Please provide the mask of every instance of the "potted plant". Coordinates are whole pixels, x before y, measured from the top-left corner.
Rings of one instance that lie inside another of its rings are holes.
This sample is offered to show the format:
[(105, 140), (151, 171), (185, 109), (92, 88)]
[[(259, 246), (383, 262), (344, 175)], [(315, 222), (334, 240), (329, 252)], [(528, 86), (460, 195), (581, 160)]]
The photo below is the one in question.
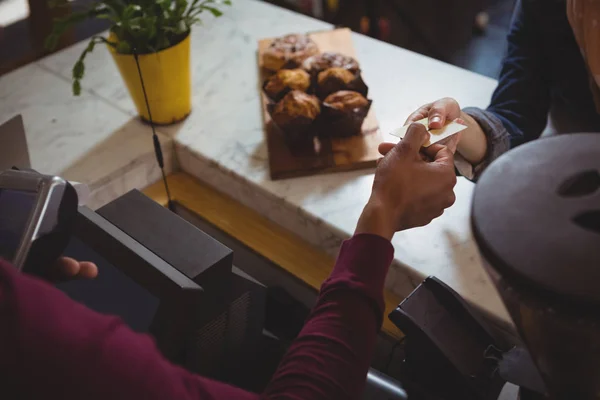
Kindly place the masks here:
[[(54, 29), (46, 41), (46, 48), (54, 49), (59, 39), (70, 27), (84, 20), (96, 18), (110, 20), (109, 37), (93, 36), (72, 69), (72, 88), (74, 96), (81, 93), (81, 81), (85, 72), (85, 56), (93, 51), (96, 44), (101, 43), (107, 45), (142, 119), (149, 120), (148, 107), (150, 108), (153, 122), (160, 124), (174, 123), (185, 118), (191, 110), (190, 41), (190, 31), (192, 26), (200, 21), (200, 14), (207, 11), (217, 18), (222, 15), (221, 9), (223, 5), (231, 5), (231, 0), (99, 0), (86, 10), (75, 12), (55, 20)], [(69, 7), (69, 0), (58, 0), (52, 5), (56, 7)], [(143, 90), (149, 98), (147, 106)], [(144, 89), (139, 76), (143, 77)]]

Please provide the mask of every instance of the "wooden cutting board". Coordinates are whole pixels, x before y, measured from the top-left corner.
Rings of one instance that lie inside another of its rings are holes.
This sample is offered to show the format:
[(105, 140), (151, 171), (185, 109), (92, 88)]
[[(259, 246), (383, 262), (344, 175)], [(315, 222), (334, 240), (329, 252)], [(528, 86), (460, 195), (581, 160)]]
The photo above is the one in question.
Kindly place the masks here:
[[(319, 173), (336, 172), (375, 167), (377, 159), (381, 157), (377, 149), (383, 138), (372, 106), (362, 126), (362, 135), (343, 139), (320, 139), (316, 144), (315, 151), (298, 152), (289, 148), (285, 142), (281, 133), (272, 122), (266, 108), (269, 98), (261, 91), (264, 122), (269, 159), (270, 175), (273, 180), (294, 177), (312, 175)], [(321, 52), (333, 51), (356, 58), (350, 29), (345, 28), (308, 34), (317, 44)], [(262, 68), (262, 55), (264, 51), (272, 42), (273, 38), (260, 40), (258, 44), (258, 58), (261, 88), (264, 81), (271, 73)]]

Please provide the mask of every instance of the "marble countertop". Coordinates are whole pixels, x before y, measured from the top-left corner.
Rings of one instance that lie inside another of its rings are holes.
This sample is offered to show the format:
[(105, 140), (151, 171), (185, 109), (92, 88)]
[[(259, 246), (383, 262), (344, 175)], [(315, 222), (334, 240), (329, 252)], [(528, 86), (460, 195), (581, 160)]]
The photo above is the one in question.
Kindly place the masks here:
[[(262, 122), (256, 52), (258, 39), (291, 33), (331, 29), (331, 25), (254, 0), (237, 0), (221, 19), (210, 19), (192, 31), (193, 111), (183, 123), (159, 128), (169, 171), (179, 168), (210, 184), (331, 254), (336, 254), (342, 240), (350, 236), (370, 192), (374, 170), (366, 170), (276, 181), (270, 181)], [(88, 57), (81, 98), (71, 97), (70, 80), (72, 65), (87, 43), (82, 42), (0, 78), (0, 123), (18, 113), (23, 114), (34, 168), (91, 184), (96, 207), (135, 187), (141, 188), (157, 180), (161, 175), (154, 162), (149, 127), (138, 121), (133, 104), (106, 48), (99, 46)], [(404, 297), (427, 275), (434, 275), (458, 291), (461, 295), (500, 322), (509, 322), (509, 317), (482, 266), (469, 226), (469, 216), (473, 184), (461, 177), (455, 189), (457, 201), (444, 215), (427, 226), (399, 233), (394, 237), (395, 258), (385, 286)], [(382, 130), (387, 132), (402, 125), (408, 114), (424, 103), (446, 96), (454, 97), (463, 106), (486, 106), (496, 83), (492, 79), (353, 33), (354, 43)]]

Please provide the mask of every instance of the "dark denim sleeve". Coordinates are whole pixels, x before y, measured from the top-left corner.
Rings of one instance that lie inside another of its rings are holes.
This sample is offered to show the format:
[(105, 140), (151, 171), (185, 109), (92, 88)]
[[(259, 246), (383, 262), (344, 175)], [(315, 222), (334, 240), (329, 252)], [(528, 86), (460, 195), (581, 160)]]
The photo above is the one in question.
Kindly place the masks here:
[(474, 167), (468, 176), (462, 171), (463, 175), (468, 178), (476, 181), (480, 175), (491, 162), (510, 149), (511, 145), (510, 141), (511, 135), (500, 118), (495, 113), (473, 107), (463, 109), (464, 112), (468, 114), (476, 120), (486, 135), (487, 141), (487, 152), (483, 161)]
[(542, 0), (518, 0), (507, 40), (508, 44), (507, 54), (504, 60), (497, 88), (493, 94), (490, 106), (485, 110), (471, 108), (463, 110), (478, 122), (488, 137), (488, 152), (484, 161), (475, 168), (475, 178), (496, 158), (509, 149), (539, 137), (545, 128), (550, 104), (550, 86), (549, 69), (545, 62), (542, 33), (537, 29), (539, 23), (535, 7), (543, 7), (538, 3)]

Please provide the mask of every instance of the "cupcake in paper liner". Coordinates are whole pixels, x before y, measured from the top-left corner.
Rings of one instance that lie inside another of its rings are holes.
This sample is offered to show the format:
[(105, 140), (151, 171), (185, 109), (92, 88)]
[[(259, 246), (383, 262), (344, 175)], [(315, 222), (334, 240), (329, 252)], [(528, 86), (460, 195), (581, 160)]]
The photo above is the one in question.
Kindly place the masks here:
[(272, 71), (277, 71), (283, 68), (298, 68), (306, 58), (319, 53), (319, 49), (315, 42), (306, 35), (300, 34), (289, 34), (275, 39), (267, 49), (263, 52), (263, 67)]
[(306, 148), (310, 148), (314, 149), (314, 139), (316, 136), (316, 122), (321, 113), (320, 101), (317, 97), (298, 90), (293, 90), (288, 93), (277, 103), (271, 103), (266, 106), (273, 122), (279, 129), (283, 135), (288, 145), (293, 149)]
[(361, 134), (363, 123), (370, 109), (372, 102), (360, 93), (352, 91), (338, 91), (327, 96), (323, 102), (320, 120), (320, 128), (319, 132), (322, 137), (349, 137)]
[(344, 68), (338, 67), (334, 67), (322, 71), (317, 75), (316, 88), (316, 93), (319, 98), (324, 99), (332, 93), (344, 90), (357, 92), (366, 97), (368, 94), (368, 88), (361, 76), (360, 70), (354, 71)]
[(308, 93), (311, 88), (311, 79), (309, 74), (305, 71), (301, 69), (282, 69), (267, 79), (263, 85), (263, 90), (265, 93), (272, 101), (277, 102), (292, 90), (297, 90)]
[(302, 69), (306, 70), (314, 79), (317, 79), (318, 74), (323, 71), (330, 68), (342, 68), (350, 71), (354, 73), (358, 72), (360, 68), (358, 63), (354, 58), (339, 53), (331, 52), (325, 52), (325, 53), (314, 55), (305, 59), (302, 64)]

